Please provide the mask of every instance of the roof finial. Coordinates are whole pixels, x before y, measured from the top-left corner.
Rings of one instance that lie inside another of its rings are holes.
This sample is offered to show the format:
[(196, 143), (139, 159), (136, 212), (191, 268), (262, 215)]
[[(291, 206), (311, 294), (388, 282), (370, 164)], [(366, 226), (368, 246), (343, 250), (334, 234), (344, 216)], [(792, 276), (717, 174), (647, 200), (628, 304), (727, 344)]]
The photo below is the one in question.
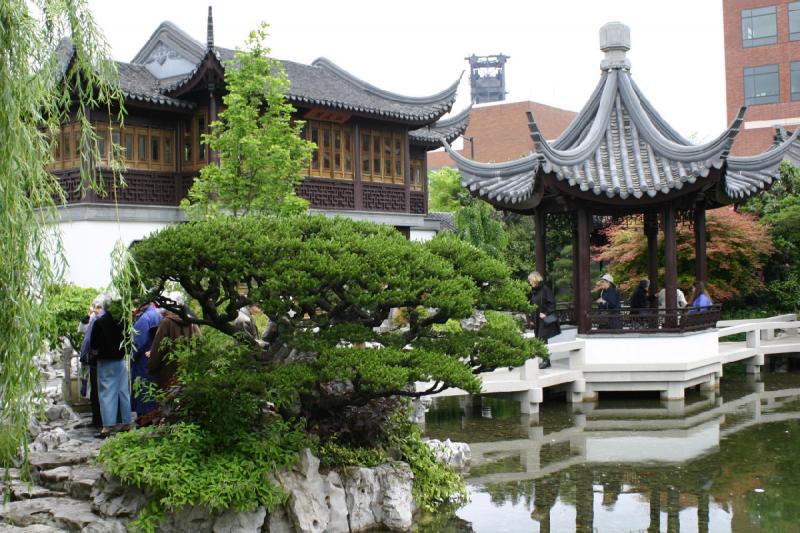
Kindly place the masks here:
[(625, 68), (629, 70), (631, 66), (630, 60), (626, 57), (626, 53), (630, 48), (630, 28), (620, 22), (611, 22), (606, 24), (601, 28), (599, 33), (600, 39), (600, 49), (605, 53), (605, 57), (601, 63), (601, 69), (604, 70)]
[(207, 34), (207, 49), (213, 49), (214, 47), (213, 25), (212, 10), (212, 6), (209, 6), (208, 9)]

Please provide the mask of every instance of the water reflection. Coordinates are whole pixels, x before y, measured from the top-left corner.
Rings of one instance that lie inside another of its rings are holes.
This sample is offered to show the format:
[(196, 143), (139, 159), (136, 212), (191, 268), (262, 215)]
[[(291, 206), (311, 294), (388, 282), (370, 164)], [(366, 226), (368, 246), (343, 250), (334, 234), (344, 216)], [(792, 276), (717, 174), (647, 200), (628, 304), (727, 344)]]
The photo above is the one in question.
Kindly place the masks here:
[(449, 516), (428, 517), (432, 522), (419, 526), (418, 531), (501, 532), (623, 531), (654, 532), (800, 531), (800, 460), (800, 374), (767, 374), (763, 382), (742, 377), (725, 379), (720, 392), (688, 394), (685, 402), (661, 402), (656, 399), (602, 399), (600, 403), (572, 406), (563, 402), (545, 402), (538, 416), (520, 415), (517, 403), (489, 398), (448, 398), (435, 401), (425, 415), (425, 432), (429, 437), (469, 442), (474, 456), (468, 478), (473, 501)]

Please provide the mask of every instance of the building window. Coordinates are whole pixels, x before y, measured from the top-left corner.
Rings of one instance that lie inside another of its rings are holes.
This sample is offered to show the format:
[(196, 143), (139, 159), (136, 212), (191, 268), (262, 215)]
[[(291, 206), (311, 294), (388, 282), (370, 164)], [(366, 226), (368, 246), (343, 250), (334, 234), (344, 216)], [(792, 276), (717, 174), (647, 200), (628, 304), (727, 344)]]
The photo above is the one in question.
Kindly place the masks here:
[(772, 103), (777, 103), (780, 97), (779, 82), (779, 69), (778, 65), (766, 65), (762, 66), (744, 69), (745, 105), (750, 105)]
[(151, 136), (151, 161), (158, 162), (160, 158), (160, 138), (157, 136)]
[(134, 151), (133, 147), (134, 145), (134, 138), (133, 134), (127, 133), (125, 135), (125, 148), (124, 146), (125, 153), (124, 155), (126, 159), (131, 160), (133, 159), (133, 155)]
[(168, 137), (165, 137), (164, 142), (164, 163), (171, 164), (173, 161), (173, 157), (172, 152), (173, 154), (172, 143), (172, 138)]
[(403, 133), (364, 129), (362, 135), (362, 176), (365, 181), (400, 184), (404, 184), (404, 149), (405, 139)]
[(419, 191), (423, 191), (423, 182), (422, 178), (423, 172), (423, 161), (416, 159), (411, 159), (410, 163), (411, 167), (411, 177), (410, 182), (411, 190)]
[(800, 62), (792, 62), (790, 71), (791, 79), (791, 100), (795, 101), (800, 100)]
[(352, 161), (353, 161), (353, 134), (352, 127), (328, 122), (308, 121), (305, 126), (305, 138), (317, 145), (312, 154), (310, 166), (308, 170), (309, 175), (328, 178), (352, 180), (354, 176)]
[(138, 149), (137, 160), (144, 163), (147, 159), (147, 135), (138, 135)]
[(794, 2), (789, 4), (788, 8), (789, 28), (789, 40), (800, 40), (800, 2)]
[(773, 44), (777, 42), (776, 6), (769, 6), (755, 9), (742, 10), (741, 14), (742, 24), (742, 36), (743, 44), (744, 48)]
[(197, 133), (198, 156), (199, 162), (205, 162), (206, 158), (206, 146), (203, 141), (202, 136), (206, 133), (206, 124), (205, 115), (201, 115), (197, 120), (197, 126), (198, 124)]

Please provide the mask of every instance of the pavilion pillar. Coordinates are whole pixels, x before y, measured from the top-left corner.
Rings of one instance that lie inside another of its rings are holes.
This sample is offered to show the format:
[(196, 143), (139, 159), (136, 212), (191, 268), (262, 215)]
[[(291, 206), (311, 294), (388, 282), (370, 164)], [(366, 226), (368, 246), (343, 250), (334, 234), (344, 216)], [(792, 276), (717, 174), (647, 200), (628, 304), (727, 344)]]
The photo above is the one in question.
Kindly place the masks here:
[[(215, 94), (215, 85), (210, 83), (208, 87), (209, 91), (209, 108), (208, 127), (209, 133), (211, 130), (211, 124), (218, 120), (218, 113), (217, 102)], [(213, 163), (219, 163), (219, 156), (217, 151), (209, 148), (209, 160)]]
[(647, 258), (648, 278), (650, 282), (649, 290), (650, 302), (656, 302), (655, 298), (659, 291), (658, 266), (659, 268), (658, 247), (658, 217), (656, 213), (646, 213), (644, 217), (644, 230), (647, 240)]
[(593, 525), (594, 517), (594, 498), (592, 472), (585, 467), (577, 472), (575, 485), (575, 495), (576, 501), (575, 505), (576, 513), (576, 525), (575, 529), (576, 533), (591, 533), (595, 530)]
[(667, 533), (679, 533), (680, 529), (679, 517), (680, 507), (680, 493), (675, 487), (669, 487), (667, 493)]
[(589, 240), (591, 216), (585, 206), (581, 205), (577, 208), (576, 219), (576, 230), (577, 264), (575, 268), (576, 272), (577, 283), (574, 289), (576, 293), (575, 306), (576, 320), (579, 334), (585, 334), (589, 332), (591, 326), (588, 315), (591, 308), (590, 281), (590, 247)]
[(709, 509), (709, 495), (704, 492), (698, 493), (698, 533), (708, 533), (709, 529), (710, 516)]
[(695, 255), (695, 277), (697, 281), (707, 282), (707, 267), (706, 244), (706, 211), (704, 202), (699, 202), (695, 205), (694, 212)]
[(674, 204), (670, 203), (663, 209), (663, 228), (665, 244), (665, 255), (664, 259), (665, 271), (665, 307), (673, 310), (677, 308), (677, 258), (676, 235), (676, 216)]
[(536, 211), (535, 218), (535, 253), (536, 271), (544, 277), (546, 277), (546, 214), (540, 211)]

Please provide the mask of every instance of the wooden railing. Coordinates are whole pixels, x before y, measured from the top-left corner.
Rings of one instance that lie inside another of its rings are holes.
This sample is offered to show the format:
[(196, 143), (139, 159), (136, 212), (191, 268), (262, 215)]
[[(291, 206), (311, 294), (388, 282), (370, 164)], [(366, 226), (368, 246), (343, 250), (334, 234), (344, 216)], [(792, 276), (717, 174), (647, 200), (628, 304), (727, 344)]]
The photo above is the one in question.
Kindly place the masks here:
[(608, 310), (595, 309), (587, 314), (591, 325), (589, 334), (610, 333), (679, 333), (697, 331), (714, 328), (716, 323), (720, 319), (721, 305), (713, 305), (708, 307), (698, 308), (691, 307), (666, 309), (634, 309), (628, 308)]

